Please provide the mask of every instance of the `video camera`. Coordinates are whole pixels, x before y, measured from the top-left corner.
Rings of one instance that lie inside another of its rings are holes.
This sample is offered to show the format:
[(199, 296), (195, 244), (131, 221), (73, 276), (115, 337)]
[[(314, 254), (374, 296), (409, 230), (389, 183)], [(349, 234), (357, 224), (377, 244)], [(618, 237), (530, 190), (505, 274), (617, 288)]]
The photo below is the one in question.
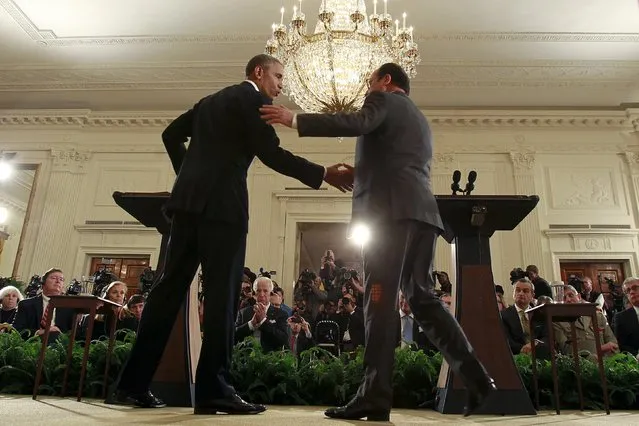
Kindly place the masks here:
[(72, 279), (67, 289), (66, 294), (67, 295), (77, 295), (81, 294), (83, 290), (83, 286), (82, 282), (74, 278), (75, 279)]
[(312, 292), (311, 286), (315, 280), (317, 276), (314, 272), (304, 269), (300, 274), (298, 278), (296, 283), (296, 287), (300, 288), (304, 297)]
[(108, 285), (117, 280), (117, 278), (112, 274), (108, 272), (103, 268), (102, 268), (95, 272), (92, 278), (94, 283), (93, 290), (93, 295), (97, 296), (101, 296), (104, 291)]
[(574, 275), (569, 275), (568, 279), (566, 284), (571, 286), (575, 288), (578, 293), (581, 293), (583, 290), (584, 280), (582, 277)]
[(145, 298), (147, 297), (151, 290), (153, 286), (155, 279), (155, 272), (150, 267), (146, 267), (142, 273), (139, 278), (140, 282), (139, 286), (142, 293)]
[(30, 280), (29, 283), (25, 289), (25, 294), (26, 298), (31, 298), (36, 296), (40, 290), (42, 286), (42, 280), (40, 276), (38, 275), (33, 275)]

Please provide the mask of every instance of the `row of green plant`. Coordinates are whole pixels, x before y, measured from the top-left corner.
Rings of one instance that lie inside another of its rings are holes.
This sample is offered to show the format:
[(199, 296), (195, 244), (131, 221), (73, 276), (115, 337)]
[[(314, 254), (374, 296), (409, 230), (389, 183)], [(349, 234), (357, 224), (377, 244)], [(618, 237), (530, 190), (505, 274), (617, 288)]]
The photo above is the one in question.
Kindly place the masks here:
[[(245, 399), (258, 403), (292, 405), (338, 405), (347, 402), (355, 393), (363, 375), (363, 352), (336, 357), (317, 347), (301, 354), (299, 358), (287, 351), (264, 353), (255, 339), (248, 339), (235, 347), (232, 360), (232, 376), (235, 387)], [(433, 399), (442, 359), (440, 354), (431, 355), (405, 348), (396, 350), (396, 361), (394, 375), (394, 407), (414, 408), (425, 401)], [(31, 394), (33, 387), (40, 344), (38, 336), (24, 341), (17, 332), (0, 334), (0, 393)], [(626, 354), (618, 354), (604, 359), (611, 408), (624, 409), (638, 408), (639, 364), (634, 357)], [(42, 378), (40, 394), (60, 394), (66, 359), (67, 336), (62, 336), (47, 349)], [(107, 349), (106, 340), (98, 340), (91, 343), (84, 393), (85, 397), (101, 397)], [(574, 363), (571, 357), (559, 356), (558, 361), (559, 383), (562, 408), (579, 407)], [(588, 409), (599, 409), (603, 407), (602, 388), (596, 364), (583, 358), (580, 363), (585, 402)], [(109, 382), (114, 380), (127, 357), (135, 338), (134, 332), (120, 332), (111, 363)], [(546, 407), (551, 407), (552, 387), (551, 365), (549, 361), (537, 361), (541, 404)], [(528, 355), (516, 355), (515, 361), (525, 385), (532, 391), (532, 362)], [(79, 380), (79, 368), (71, 368), (68, 388), (70, 394), (76, 394)], [(83, 348), (79, 342), (73, 350), (73, 364), (80, 365)]]

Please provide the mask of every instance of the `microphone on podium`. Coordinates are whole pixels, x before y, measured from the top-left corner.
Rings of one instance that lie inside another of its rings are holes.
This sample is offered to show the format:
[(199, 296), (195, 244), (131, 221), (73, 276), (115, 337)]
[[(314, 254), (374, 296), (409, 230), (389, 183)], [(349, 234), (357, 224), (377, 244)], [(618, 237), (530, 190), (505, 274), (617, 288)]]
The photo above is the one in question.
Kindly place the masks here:
[(471, 172), (470, 170), (468, 177), (468, 181), (465, 188), (463, 192), (467, 195), (470, 195), (473, 190), (475, 189), (475, 185), (474, 184), (476, 180), (477, 176), (477, 172), (473, 170)]
[(457, 192), (464, 192), (460, 186), (459, 183), (461, 179), (461, 173), (459, 170), (455, 170), (452, 177), (453, 181), (451, 185), (452, 195), (457, 195)]

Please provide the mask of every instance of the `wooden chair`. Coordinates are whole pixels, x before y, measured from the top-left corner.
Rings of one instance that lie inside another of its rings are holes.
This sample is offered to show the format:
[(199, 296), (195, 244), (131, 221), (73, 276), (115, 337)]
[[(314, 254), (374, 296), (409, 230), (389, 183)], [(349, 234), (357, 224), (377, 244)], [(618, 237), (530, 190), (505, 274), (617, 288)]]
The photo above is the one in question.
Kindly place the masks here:
[[(73, 327), (71, 332), (67, 354), (66, 365), (61, 393), (62, 398), (66, 395), (68, 374), (71, 365), (73, 349), (80, 315), (89, 314), (80, 377), (77, 401), (81, 401), (90, 346), (96, 314), (101, 313), (107, 313), (123, 306), (116, 303), (96, 296), (89, 295), (67, 296), (61, 295), (59, 296), (51, 296), (49, 303), (53, 309), (69, 309), (74, 311)], [(41, 380), (42, 371), (53, 315), (48, 315), (44, 334), (42, 336), (42, 344), (37, 365), (37, 371), (32, 398), (36, 400)], [(111, 323), (109, 329), (109, 337), (103, 388), (103, 397), (106, 397), (108, 374), (114, 344), (117, 315), (111, 315)]]
[[(553, 322), (569, 322), (571, 326), (571, 340), (573, 357), (575, 364), (580, 410), (584, 411), (584, 406), (580, 366), (580, 358), (578, 352), (575, 323), (581, 316), (591, 316), (596, 345), (596, 351), (602, 387), (604, 404), (606, 414), (610, 414), (607, 385), (602, 356), (599, 330), (597, 322), (597, 305), (593, 303), (577, 303), (573, 304), (555, 303), (549, 303), (526, 310), (531, 326), (536, 322), (542, 322), (546, 324), (548, 335), (548, 345), (550, 350), (556, 414), (560, 414), (560, 410), (555, 341)], [(537, 411), (539, 408), (539, 395), (535, 344), (531, 349), (532, 361), (533, 386), (535, 394), (535, 404)]]

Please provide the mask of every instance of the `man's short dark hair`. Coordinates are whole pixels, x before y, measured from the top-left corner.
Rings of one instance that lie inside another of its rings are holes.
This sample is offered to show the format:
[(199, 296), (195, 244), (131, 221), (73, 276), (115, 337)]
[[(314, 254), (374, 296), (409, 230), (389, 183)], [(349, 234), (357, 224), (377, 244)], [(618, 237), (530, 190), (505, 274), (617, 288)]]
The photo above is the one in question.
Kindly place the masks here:
[(256, 67), (268, 68), (271, 65), (275, 63), (282, 63), (278, 59), (272, 56), (265, 54), (259, 54), (250, 59), (246, 67), (245, 72), (245, 77), (250, 77), (254, 71)]
[(130, 308), (134, 305), (135, 305), (146, 302), (145, 301), (145, 299), (142, 295), (138, 294), (134, 294), (136, 295), (131, 296), (127, 303), (127, 307)]
[(408, 96), (410, 93), (410, 80), (408, 76), (401, 66), (395, 63), (385, 63), (378, 69), (377, 74), (380, 79), (386, 76), (386, 75), (390, 75), (392, 84), (398, 87), (404, 91)]
[(526, 272), (532, 272), (536, 274), (539, 274), (539, 271), (537, 266), (535, 265), (528, 265), (526, 268)]
[(279, 293), (283, 298), (284, 293), (282, 288), (280, 287), (275, 287), (273, 291), (275, 293)]

